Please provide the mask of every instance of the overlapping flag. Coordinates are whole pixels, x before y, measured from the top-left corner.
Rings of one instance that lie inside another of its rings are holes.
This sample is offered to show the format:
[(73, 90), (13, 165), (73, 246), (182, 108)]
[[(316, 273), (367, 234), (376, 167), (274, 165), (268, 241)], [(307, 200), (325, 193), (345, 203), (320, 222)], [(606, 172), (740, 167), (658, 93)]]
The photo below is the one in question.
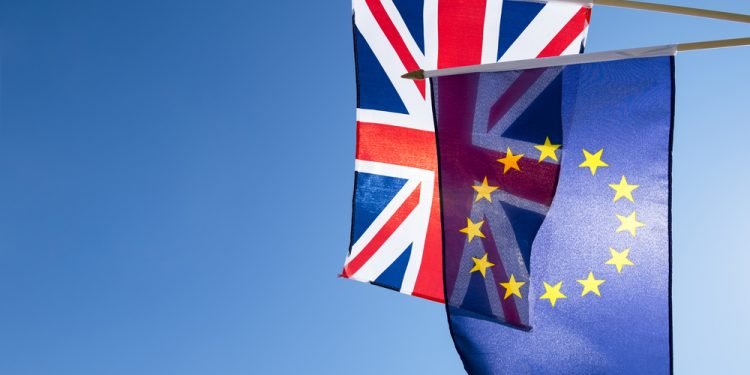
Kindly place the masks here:
[(581, 373), (669, 373), (671, 364), (670, 288), (670, 166), (674, 92), (673, 48), (647, 52), (652, 57), (626, 58), (605, 54), (579, 55), (545, 67), (494, 72), (460, 74), (433, 78), (445, 252), (445, 276), (449, 319), (453, 340), (470, 374)]
[[(582, 55), (591, 9), (584, 3), (511, 0), (354, 0), (354, 40), (357, 74), (357, 139), (351, 244), (341, 276), (445, 303), (451, 335), (467, 371), (472, 374), (581, 373), (668, 373), (672, 371), (671, 290), (671, 146), (674, 110), (674, 47)], [(428, 70), (428, 80), (405, 80), (400, 75), (420, 69)]]

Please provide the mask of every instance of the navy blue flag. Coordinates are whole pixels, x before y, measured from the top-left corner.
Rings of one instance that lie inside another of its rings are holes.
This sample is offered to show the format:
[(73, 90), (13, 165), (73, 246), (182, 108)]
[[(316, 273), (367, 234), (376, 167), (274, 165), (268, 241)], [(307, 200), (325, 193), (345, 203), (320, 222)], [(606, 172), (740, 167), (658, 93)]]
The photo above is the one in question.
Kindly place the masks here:
[(667, 373), (671, 372), (670, 179), (674, 86), (673, 54), (669, 52), (655, 56), (624, 59), (613, 55), (593, 61), (585, 56), (538, 68), (449, 75), (432, 78), (438, 145), (444, 252), (444, 276), (447, 307), (452, 338), (469, 374), (581, 373)]

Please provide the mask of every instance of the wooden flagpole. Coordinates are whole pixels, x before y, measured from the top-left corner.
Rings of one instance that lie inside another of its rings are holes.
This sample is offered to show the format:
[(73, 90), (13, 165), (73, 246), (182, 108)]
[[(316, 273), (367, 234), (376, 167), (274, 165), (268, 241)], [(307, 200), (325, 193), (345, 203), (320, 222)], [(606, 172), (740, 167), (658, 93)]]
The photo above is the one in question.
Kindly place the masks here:
[(704, 9), (654, 3), (625, 0), (591, 0), (590, 4), (623, 8), (646, 10), (667, 13), (686, 15), (706, 18), (710, 18), (743, 23), (750, 23), (750, 15), (710, 10)]
[(745, 38), (727, 39), (698, 42), (686, 43), (677, 44), (677, 51), (688, 51), (708, 49), (728, 47), (745, 46), (750, 45), (750, 36)]

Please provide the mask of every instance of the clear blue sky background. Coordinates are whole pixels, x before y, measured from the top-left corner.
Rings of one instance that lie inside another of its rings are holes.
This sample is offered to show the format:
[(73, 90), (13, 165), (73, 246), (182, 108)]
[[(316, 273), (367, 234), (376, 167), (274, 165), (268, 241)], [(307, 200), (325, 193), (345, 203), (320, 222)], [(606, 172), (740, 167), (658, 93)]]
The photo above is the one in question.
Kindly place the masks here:
[[(452, 345), (441, 305), (336, 277), (347, 251), (353, 174), (355, 93), (350, 1), (60, 1), (0, 1), (1, 77), (0, 90), (0, 374), (303, 374), (461, 373), (462, 367)], [(749, 187), (750, 104), (748, 99), (750, 48), (680, 54), (677, 63), (678, 86), (674, 175), (674, 321), (676, 373), (736, 373), (747, 368), (750, 306)], [(749, 26), (599, 7), (594, 10), (588, 48), (592, 51), (749, 35)], [(750, 2), (731, 0), (681, 0), (681, 4), (750, 13)]]

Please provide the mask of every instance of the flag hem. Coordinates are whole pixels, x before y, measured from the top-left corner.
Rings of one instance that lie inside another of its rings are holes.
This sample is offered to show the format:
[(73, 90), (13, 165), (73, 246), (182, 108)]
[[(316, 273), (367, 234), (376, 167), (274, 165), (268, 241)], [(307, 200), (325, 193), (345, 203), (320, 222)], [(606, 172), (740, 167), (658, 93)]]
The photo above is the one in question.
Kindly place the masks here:
[(674, 352), (673, 329), (672, 298), (672, 278), (673, 270), (672, 266), (673, 262), (672, 251), (673, 242), (672, 237), (672, 205), (673, 159), (674, 137), (675, 115), (676, 81), (676, 71), (675, 56), (670, 57), (671, 71), (671, 120), (669, 134), (668, 167), (668, 208), (667, 221), (668, 243), (668, 304), (669, 338), (669, 362), (670, 374), (674, 374)]

